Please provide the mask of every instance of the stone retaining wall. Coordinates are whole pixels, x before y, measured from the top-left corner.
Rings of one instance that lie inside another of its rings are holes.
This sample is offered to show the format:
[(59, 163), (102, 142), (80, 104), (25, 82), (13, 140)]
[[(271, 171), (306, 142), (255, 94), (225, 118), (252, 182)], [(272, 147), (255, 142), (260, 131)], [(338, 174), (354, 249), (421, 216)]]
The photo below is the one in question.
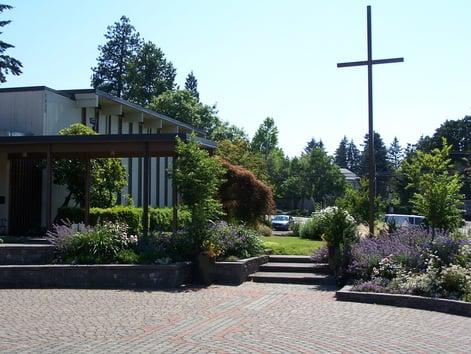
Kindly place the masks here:
[(239, 285), (240, 284), (247, 280), (249, 275), (258, 271), (260, 265), (268, 262), (269, 257), (265, 255), (264, 256), (254, 257), (236, 261), (234, 262), (215, 262), (213, 278), (214, 283), (219, 284)]
[(337, 300), (344, 301), (360, 302), (364, 303), (388, 305), (402, 307), (406, 307), (441, 312), (464, 316), (471, 317), (471, 303), (462, 301), (437, 298), (431, 298), (411, 295), (365, 292), (352, 291), (352, 286), (349, 285), (336, 292), (336, 296)]
[(20, 265), (0, 265), (0, 288), (145, 288), (152, 289), (175, 288), (185, 284), (191, 283), (191, 261), (167, 265)]
[(54, 248), (52, 245), (42, 244), (0, 244), (0, 265), (18, 265), (47, 264), (52, 263), (54, 256)]

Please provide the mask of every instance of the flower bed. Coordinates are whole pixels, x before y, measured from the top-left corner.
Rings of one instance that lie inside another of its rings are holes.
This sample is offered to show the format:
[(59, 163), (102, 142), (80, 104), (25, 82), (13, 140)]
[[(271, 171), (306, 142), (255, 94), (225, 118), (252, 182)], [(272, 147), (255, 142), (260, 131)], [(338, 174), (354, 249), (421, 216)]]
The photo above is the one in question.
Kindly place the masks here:
[(416, 295), (437, 298), (444, 298), (471, 302), (471, 240), (462, 236), (441, 232), (434, 235), (422, 228), (402, 228), (390, 234), (383, 234), (378, 237), (362, 239), (359, 243), (353, 246), (351, 252), (351, 261), (349, 270), (356, 280), (353, 291), (366, 292)]
[(413, 308), (447, 313), (469, 317), (471, 317), (471, 303), (468, 302), (446, 299), (425, 297), (413, 295), (397, 294), (372, 292), (356, 291), (352, 290), (352, 286), (346, 286), (336, 292), (336, 298), (340, 301), (346, 301), (386, 305)]

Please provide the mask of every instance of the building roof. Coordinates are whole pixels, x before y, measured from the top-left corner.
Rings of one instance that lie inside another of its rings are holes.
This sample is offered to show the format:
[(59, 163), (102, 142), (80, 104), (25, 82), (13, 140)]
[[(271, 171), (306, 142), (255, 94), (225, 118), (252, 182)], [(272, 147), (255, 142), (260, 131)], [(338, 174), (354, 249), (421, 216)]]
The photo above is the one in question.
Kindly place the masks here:
[(345, 168), (340, 168), (340, 172), (344, 175), (347, 180), (358, 180), (360, 179), (356, 174), (349, 170)]
[[(91, 135), (57, 135), (35, 136), (14, 136), (0, 137), (0, 153), (7, 153), (9, 158), (20, 158), (42, 159), (49, 153), (55, 158), (78, 158), (141, 157), (147, 154), (150, 156), (175, 156), (175, 149), (177, 137), (185, 141), (192, 139), (188, 134), (182, 133), (176, 134), (133, 134)], [(217, 147), (215, 143), (204, 138), (194, 137), (195, 140), (204, 148), (208, 150), (213, 150)]]
[(155, 111), (146, 108), (100, 90), (91, 88), (89, 89), (79, 89), (57, 90), (44, 86), (32, 86), (28, 87), (0, 88), (0, 92), (19, 92), (42, 91), (49, 91), (68, 98), (72, 100), (76, 100), (76, 94), (95, 94), (99, 97), (101, 97), (113, 102), (133, 109), (150, 116), (160, 119), (165, 122), (199, 133), (204, 135), (206, 132), (192, 125), (177, 120)]

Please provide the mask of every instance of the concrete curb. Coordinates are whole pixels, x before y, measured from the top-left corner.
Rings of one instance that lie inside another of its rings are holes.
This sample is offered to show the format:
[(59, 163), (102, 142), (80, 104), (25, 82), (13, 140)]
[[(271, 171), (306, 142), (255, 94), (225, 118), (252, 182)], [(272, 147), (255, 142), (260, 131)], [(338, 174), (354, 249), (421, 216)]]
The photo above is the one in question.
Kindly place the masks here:
[(391, 306), (404, 307), (447, 313), (460, 316), (471, 317), (471, 303), (462, 301), (437, 298), (431, 298), (413, 295), (395, 294), (382, 293), (364, 292), (352, 291), (353, 286), (347, 285), (336, 292), (336, 296), (337, 300), (342, 301), (359, 302), (363, 303), (387, 305)]
[(82, 265), (59, 264), (55, 265), (0, 265), (0, 288), (117, 288), (137, 288), (154, 289), (175, 288), (191, 282), (191, 262), (181, 262), (167, 265), (138, 265), (128, 264)]

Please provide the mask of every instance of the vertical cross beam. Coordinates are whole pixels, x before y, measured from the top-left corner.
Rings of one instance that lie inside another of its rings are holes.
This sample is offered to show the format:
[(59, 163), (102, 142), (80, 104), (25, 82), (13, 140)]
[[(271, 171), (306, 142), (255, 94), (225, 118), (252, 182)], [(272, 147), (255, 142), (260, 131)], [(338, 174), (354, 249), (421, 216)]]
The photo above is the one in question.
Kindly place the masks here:
[(368, 143), (369, 149), (368, 153), (369, 165), (369, 210), (368, 214), (369, 234), (374, 235), (375, 208), (376, 184), (376, 167), (375, 162), (374, 139), (373, 114), (373, 81), (372, 46), (371, 7), (367, 5), (367, 49), (368, 71), (368, 123), (369, 139)]

